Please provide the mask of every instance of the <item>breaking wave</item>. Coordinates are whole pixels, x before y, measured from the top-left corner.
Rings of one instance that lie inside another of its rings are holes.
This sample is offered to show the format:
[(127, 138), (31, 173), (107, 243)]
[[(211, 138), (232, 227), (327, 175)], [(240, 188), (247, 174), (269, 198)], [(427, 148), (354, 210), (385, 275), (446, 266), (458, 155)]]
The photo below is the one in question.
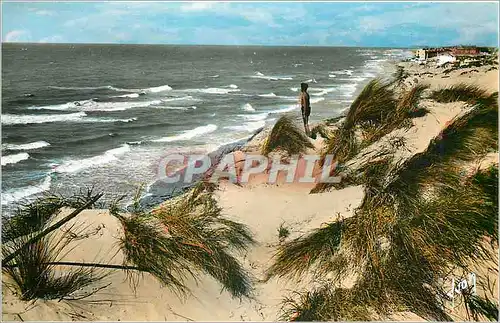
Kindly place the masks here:
[(1, 160), (1, 165), (4, 166), (8, 164), (14, 164), (27, 159), (29, 158), (29, 154), (27, 153), (17, 153), (19, 154), (7, 155), (2, 155)]
[(213, 131), (217, 130), (217, 126), (214, 124), (208, 124), (208, 125), (195, 128), (184, 132), (178, 135), (165, 137), (158, 139), (152, 141), (157, 142), (171, 142), (178, 141), (189, 140), (202, 135), (213, 132)]
[(131, 150), (129, 144), (123, 144), (122, 146), (107, 151), (100, 155), (88, 158), (72, 160), (69, 160), (60, 165), (54, 167), (54, 171), (60, 173), (72, 173), (80, 171), (87, 168), (99, 165), (105, 164), (118, 159), (117, 157), (126, 153)]
[(2, 145), (2, 148), (8, 150), (32, 150), (42, 148), (50, 145), (50, 143), (43, 141), (36, 141), (38, 142), (34, 142), (25, 144), (7, 144), (7, 143)]

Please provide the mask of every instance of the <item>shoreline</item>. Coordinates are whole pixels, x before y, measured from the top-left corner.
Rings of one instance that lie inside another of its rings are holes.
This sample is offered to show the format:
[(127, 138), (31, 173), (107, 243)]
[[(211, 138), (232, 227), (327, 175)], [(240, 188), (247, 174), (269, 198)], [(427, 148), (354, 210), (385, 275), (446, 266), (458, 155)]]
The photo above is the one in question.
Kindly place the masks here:
[[(155, 180), (147, 184), (147, 189), (144, 195), (140, 198), (139, 203), (143, 209), (151, 209), (156, 207), (167, 200), (181, 194), (198, 183), (201, 179), (203, 175), (199, 175), (196, 180), (189, 184), (179, 184), (167, 185), (160, 180)], [(206, 153), (213, 162), (217, 163), (227, 155), (239, 150), (246, 151), (251, 151), (253, 146), (257, 146), (261, 145), (263, 136), (268, 134), (273, 127), (275, 123), (274, 121), (272, 124), (264, 126), (258, 129), (246, 138), (222, 145), (215, 150)], [(383, 62), (386, 66), (382, 67), (379, 73), (375, 78), (390, 79), (395, 71), (397, 66), (403, 60), (397, 60), (393, 61), (387, 60)], [(356, 84), (356, 88), (348, 106), (338, 112), (339, 116), (332, 116), (335, 118), (343, 118), (349, 109), (350, 105), (359, 93), (370, 80), (368, 76), (364, 80)], [(285, 114), (300, 117), (300, 113), (299, 109), (284, 113)], [(324, 120), (309, 123), (311, 129), (317, 125), (324, 123)], [(130, 200), (125, 206), (128, 210), (134, 200)]]
[[(152, 160), (160, 155), (153, 156), (159, 150), (157, 147), (147, 148), (139, 148), (142, 137), (134, 139), (132, 135), (121, 139), (108, 139), (106, 144), (100, 148), (93, 149), (88, 148), (89, 152), (81, 156), (79, 152), (72, 153), (69, 151), (60, 157), (58, 152), (51, 157), (51, 149), (60, 150), (55, 139), (52, 140), (46, 139), (47, 143), (50, 142), (53, 146), (34, 151), (25, 150), (31, 156), (25, 161), (18, 165), (8, 165), (5, 169), (5, 196), (9, 198), (5, 203), (4, 209), (14, 208), (18, 201), (34, 199), (40, 192), (56, 192), (78, 189), (76, 185), (83, 186), (91, 186), (100, 187), (105, 190), (111, 190), (115, 189), (119, 194), (134, 195), (130, 192), (136, 191), (137, 187), (143, 185), (146, 187), (153, 185), (155, 174), (150, 171), (150, 167), (155, 167), (154, 163), (147, 164), (145, 163), (138, 163), (136, 176), (127, 176), (134, 171), (133, 167), (127, 167), (140, 157), (133, 157), (125, 150), (137, 151), (136, 156), (143, 156)], [(345, 78), (345, 80), (336, 81), (327, 74), (321, 73), (311, 65), (304, 66), (304, 70), (293, 66), (289, 68), (288, 75), (292, 71), (297, 71), (297, 75), (293, 77), (298, 83), (304, 73), (307, 73), (307, 77), (314, 81), (314, 77), (320, 77), (322, 78), (318, 86), (318, 91), (323, 90), (326, 93), (321, 96), (316, 97), (316, 99), (325, 98), (322, 102), (317, 103), (318, 108), (317, 113), (319, 113), (317, 120), (322, 120), (324, 115), (331, 114), (331, 111), (339, 111), (346, 110), (352, 100), (352, 96), (349, 103), (342, 103), (344, 93), (351, 93), (351, 86), (356, 85), (355, 95), (363, 85), (369, 79), (370, 71), (376, 67), (381, 62), (375, 62), (373, 57), (369, 55), (374, 55), (380, 59), (393, 59), (399, 55), (399, 51), (389, 53), (394, 56), (385, 56), (386, 52), (372, 52), (368, 49), (359, 48), (355, 50), (362, 52), (366, 50), (366, 57), (364, 53), (352, 53), (359, 56), (358, 63), (354, 64), (355, 68), (346, 63), (343, 67), (332, 65), (331, 69), (333, 74), (339, 72), (335, 76), (339, 79)], [(250, 123), (252, 127), (260, 121), (260, 112), (267, 112), (267, 110), (272, 110), (266, 120), (277, 118), (284, 112), (278, 112), (278, 110), (288, 110), (291, 104), (285, 102), (281, 105), (277, 105), (271, 109), (263, 108), (267, 101), (262, 101), (264, 105), (261, 107), (256, 107), (258, 111), (254, 112), (243, 111), (239, 112), (237, 105), (234, 113), (248, 114), (248, 120), (244, 120), (239, 128), (247, 128)], [(52, 163), (57, 167), (60, 167), (61, 171), (52, 173), (53, 169), (45, 169), (45, 164), (39, 167), (36, 159), (45, 160), (48, 155), (48, 160), (47, 164)], [(288, 90), (294, 90), (287, 88), (292, 84), (283, 86), (278, 82), (273, 82), (269, 81), (270, 88), (281, 88), (282, 92), (287, 93)], [(16, 180), (18, 176), (16, 171), (19, 168), (29, 173), (29, 182), (23, 178)], [(224, 138), (225, 129), (222, 129), (226, 124), (220, 125), (218, 130), (213, 137), (219, 137)], [(229, 137), (239, 138), (242, 136), (250, 136), (256, 134), (251, 132), (247, 133), (243, 132)], [(186, 127), (186, 130), (179, 130), (171, 136), (176, 137), (176, 133), (181, 134), (191, 131), (194, 127)], [(240, 100), (241, 104), (252, 101), (243, 97), (239, 98), (233, 98), (230, 100)], [(44, 98), (37, 92), (30, 91), (34, 93), (35, 100), (41, 100)], [(227, 84), (221, 85), (216, 82), (213, 86), (224, 88), (228, 87)], [(294, 97), (298, 94), (295, 92), (290, 92), (291, 94), (283, 94), (279, 96), (285, 95)], [(225, 139), (216, 138), (216, 144), (225, 142)], [(136, 114), (132, 114), (125, 120), (131, 120), (135, 118)], [(125, 116), (112, 117), (118, 120), (124, 120)], [(142, 122), (140, 117), (140, 120), (131, 121), (130, 126), (135, 123)], [(257, 102), (263, 98), (255, 93)], [(99, 105), (102, 103), (96, 103), (96, 109), (104, 109)], [(109, 176), (111, 185), (105, 180), (106, 176)], [(97, 174), (94, 179), (88, 175), (93, 173)], [(38, 113), (45, 113), (44, 109), (35, 111)], [(79, 94), (82, 100), (88, 95)], [(106, 97), (101, 98), (97, 101), (107, 101)], [(77, 88), (68, 83), (67, 88)], [(121, 88), (133, 88), (130, 86), (126, 86), (122, 84)], [(333, 87), (339, 88), (333, 92), (330, 92)], [(107, 161), (105, 160), (116, 158), (117, 161)], [(252, 121), (254, 117), (258, 117), (259, 121)], [(147, 150), (156, 151), (149, 155)], [(291, 113), (295, 113), (298, 111), (295, 107)], [(179, 88), (182, 92), (186, 85), (185, 85)], [(250, 93), (254, 92), (252, 87), (249, 87)], [(236, 80), (227, 83), (237, 83), (240, 85)], [(214, 96), (214, 100), (218, 100), (219, 96)], [(116, 144), (112, 145), (107, 143), (111, 141)], [(358, 82), (359, 77), (365, 81)], [(52, 104), (58, 105), (59, 103), (54, 101)], [(73, 109), (81, 109), (71, 105)], [(98, 84), (97, 88), (102, 87), (106, 87)], [(257, 65), (252, 68), (257, 71)], [(267, 91), (261, 91), (258, 93), (267, 93)], [(199, 141), (202, 142), (204, 139), (200, 137)], [(127, 164), (123, 167), (119, 166), (121, 164)], [(135, 100), (128, 99), (126, 100), (135, 102)], [(39, 103), (40, 107), (46, 104)], [(155, 84), (149, 84), (146, 86), (152, 86)], [(112, 112), (116, 115), (120, 112)], [(119, 136), (125, 136), (121, 132)], [(216, 153), (209, 150), (208, 153)], [(112, 99), (115, 95), (110, 94)], [(122, 127), (129, 126), (128, 123)], [(205, 149), (212, 149), (212, 146)], [(367, 67), (369, 61), (371, 65)], [(296, 64), (286, 64), (290, 66)], [(174, 87), (174, 92), (178, 87)], [(333, 94), (338, 91), (338, 95)], [(327, 103), (323, 107), (322, 103)], [(33, 109), (30, 113), (35, 113)], [(95, 147), (99, 147), (97, 142)], [(178, 146), (183, 146), (184, 142)], [(99, 165), (92, 166), (93, 163)], [(136, 133), (132, 130), (131, 134)], [(271, 71), (267, 74), (273, 74)], [(160, 87), (154, 87), (155, 90)], [(202, 110), (202, 107), (196, 111)], [(108, 114), (105, 111), (103, 115)], [(60, 103), (65, 102), (63, 99)], [(311, 83), (312, 86), (317, 85)], [(190, 113), (194, 113), (190, 109)], [(286, 109), (281, 108), (286, 106)], [(110, 135), (116, 132), (113, 131)], [(342, 73), (350, 72), (346, 74)], [(110, 108), (106, 106), (106, 109)], [(140, 141), (134, 141), (140, 139)]]

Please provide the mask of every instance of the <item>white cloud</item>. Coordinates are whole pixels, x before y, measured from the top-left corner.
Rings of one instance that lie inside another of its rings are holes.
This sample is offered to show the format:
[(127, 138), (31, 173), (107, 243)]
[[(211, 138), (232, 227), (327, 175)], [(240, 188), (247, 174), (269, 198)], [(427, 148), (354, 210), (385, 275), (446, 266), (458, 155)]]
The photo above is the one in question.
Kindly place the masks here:
[(40, 10), (35, 12), (36, 15), (45, 16), (50, 16), (54, 15), (54, 12), (52, 11), (44, 10)]
[(268, 25), (270, 27), (278, 27), (274, 20), (273, 12), (269, 10), (252, 7), (253, 8), (247, 8), (239, 6), (236, 6), (232, 3), (210, 2), (207, 1), (203, 2), (194, 2), (180, 6), (180, 11), (187, 14), (203, 12), (208, 13), (215, 13), (218, 15), (229, 17), (240, 17), (252, 23)]
[(131, 12), (127, 10), (115, 9), (110, 9), (112, 10), (108, 10), (102, 13), (102, 15), (111, 16), (122, 16), (130, 14)]
[(39, 40), (39, 43), (59, 43), (63, 41), (63, 37), (59, 35), (52, 35), (54, 36), (45, 37)]
[(5, 42), (23, 42), (28, 41), (32, 38), (29, 32), (25, 30), (12, 30), (6, 34), (4, 39), (2, 40)]
[[(379, 13), (380, 14), (362, 16), (358, 18), (359, 25), (365, 24), (377, 31), (383, 30), (405, 24), (416, 24), (423, 27), (446, 28), (467, 28), (484, 25), (484, 23), (477, 19), (471, 19), (471, 17), (492, 17), (491, 6), (488, 4), (478, 5), (455, 3), (440, 4), (430, 7), (424, 7), (420, 6), (409, 9), (397, 10)], [(365, 29), (362, 25), (360, 29)]]
[(203, 1), (205, 2), (194, 2), (187, 4), (185, 4), (180, 7), (181, 11), (203, 11), (212, 9), (217, 3), (215, 2)]
[(68, 27), (73, 27), (77, 26), (81, 27), (88, 24), (89, 18), (87, 17), (82, 17), (75, 19), (66, 21), (63, 25), (63, 26)]

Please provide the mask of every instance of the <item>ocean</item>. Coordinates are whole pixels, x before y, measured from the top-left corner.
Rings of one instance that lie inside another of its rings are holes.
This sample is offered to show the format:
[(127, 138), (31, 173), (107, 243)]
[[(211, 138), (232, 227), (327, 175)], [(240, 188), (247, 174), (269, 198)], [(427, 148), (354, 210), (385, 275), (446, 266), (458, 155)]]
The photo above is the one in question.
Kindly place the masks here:
[(310, 122), (341, 115), (349, 106), (355, 96), (370, 79), (392, 73), (391, 62), (408, 57), (409, 51), (399, 49), (316, 47), (275, 47), (131, 45), (14, 44), (3, 43), (2, 48), (2, 206), (8, 210), (18, 202), (50, 190), (67, 193), (85, 186), (92, 186), (116, 196), (123, 194), (133, 195), (139, 186), (145, 186), (144, 195), (155, 180), (160, 159), (170, 153), (192, 151), (212, 152), (225, 144), (248, 138), (257, 130), (274, 122), (283, 113), (300, 113), (297, 99), (301, 82), (308, 82), (312, 110)]

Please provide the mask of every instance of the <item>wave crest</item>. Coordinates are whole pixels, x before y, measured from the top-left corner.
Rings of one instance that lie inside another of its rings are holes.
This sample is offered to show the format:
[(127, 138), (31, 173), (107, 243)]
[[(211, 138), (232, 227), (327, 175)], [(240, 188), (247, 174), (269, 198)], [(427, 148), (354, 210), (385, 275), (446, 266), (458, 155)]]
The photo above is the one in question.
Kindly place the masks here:
[(4, 166), (10, 164), (14, 164), (27, 159), (30, 157), (28, 153), (18, 153), (20, 154), (7, 155), (3, 155), (1, 159), (1, 165)]
[(34, 142), (25, 144), (7, 144), (7, 143), (2, 145), (2, 148), (8, 150), (32, 150), (42, 148), (50, 145), (50, 143), (43, 141), (36, 141), (38, 142)]
[(80, 171), (87, 168), (99, 165), (105, 164), (118, 159), (117, 157), (126, 153), (131, 150), (129, 144), (123, 144), (122, 146), (107, 151), (100, 155), (88, 158), (75, 160), (71, 160), (67, 161), (60, 165), (54, 167), (54, 172), (63, 173), (72, 173)]
[(217, 126), (214, 124), (208, 124), (208, 125), (195, 128), (184, 132), (178, 135), (165, 137), (158, 139), (152, 141), (157, 142), (170, 142), (188, 140), (192, 139), (198, 136), (213, 132), (213, 131), (217, 130)]

